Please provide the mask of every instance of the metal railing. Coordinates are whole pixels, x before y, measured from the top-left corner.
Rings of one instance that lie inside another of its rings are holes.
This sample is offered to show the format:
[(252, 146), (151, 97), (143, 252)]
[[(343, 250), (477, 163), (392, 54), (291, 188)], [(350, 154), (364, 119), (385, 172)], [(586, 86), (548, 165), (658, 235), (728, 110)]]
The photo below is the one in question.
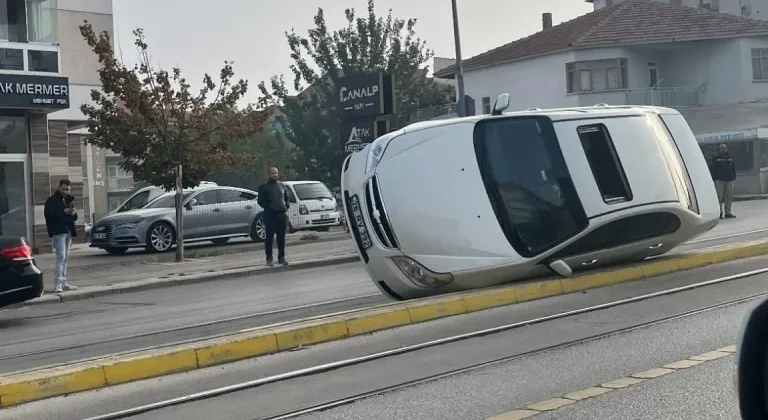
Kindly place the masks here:
[(425, 108), (420, 109), (410, 115), (410, 122), (414, 122), (425, 121), (433, 119), (452, 114), (456, 113), (456, 104), (448, 104), (444, 105), (441, 105)]
[(625, 91), (625, 105), (644, 105), (670, 107), (674, 108), (679, 107), (695, 107), (700, 106), (699, 95), (699, 90), (690, 88), (662, 87), (656, 87), (652, 88), (630, 89)]
[(134, 186), (134, 179), (131, 177), (108, 177), (107, 186), (109, 190), (119, 190), (132, 189)]

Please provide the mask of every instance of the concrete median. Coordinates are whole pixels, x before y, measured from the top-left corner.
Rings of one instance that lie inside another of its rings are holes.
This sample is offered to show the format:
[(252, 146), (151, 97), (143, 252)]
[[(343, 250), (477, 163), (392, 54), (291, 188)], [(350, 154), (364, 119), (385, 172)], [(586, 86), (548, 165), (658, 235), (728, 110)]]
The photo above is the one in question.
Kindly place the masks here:
[(768, 254), (768, 240), (760, 240), (656, 258), (642, 263), (582, 274), (569, 278), (548, 278), (493, 288), (405, 302), (394, 302), (367, 308), (320, 316), (249, 330), (235, 334), (182, 345), (120, 355), (113, 355), (85, 362), (0, 376), (0, 407), (6, 407), (30, 401), (202, 368), (284, 351), (303, 346), (343, 339), (407, 325), (570, 293), (628, 282), (735, 260)]

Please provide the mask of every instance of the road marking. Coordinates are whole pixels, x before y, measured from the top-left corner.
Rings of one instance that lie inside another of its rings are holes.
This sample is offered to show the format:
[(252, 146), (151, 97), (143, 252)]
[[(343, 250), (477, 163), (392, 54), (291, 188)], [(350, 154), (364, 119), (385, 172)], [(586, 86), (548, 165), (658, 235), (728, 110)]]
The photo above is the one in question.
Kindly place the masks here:
[(663, 365), (663, 367), (651, 369), (594, 386), (566, 394), (562, 397), (554, 398), (531, 404), (522, 409), (518, 409), (490, 417), (486, 420), (519, 420), (532, 418), (540, 414), (557, 410), (563, 407), (572, 405), (580, 401), (591, 399), (611, 392), (620, 389), (628, 388), (647, 381), (658, 378), (684, 370), (734, 354), (736, 350), (736, 345), (731, 345), (722, 348), (685, 359)]

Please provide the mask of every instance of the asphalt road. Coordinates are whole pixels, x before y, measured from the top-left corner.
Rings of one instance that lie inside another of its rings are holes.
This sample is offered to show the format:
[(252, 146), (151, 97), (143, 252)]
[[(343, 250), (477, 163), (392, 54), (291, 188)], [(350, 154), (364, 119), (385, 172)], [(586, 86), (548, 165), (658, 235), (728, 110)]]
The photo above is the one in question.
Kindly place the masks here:
[[(442, 345), (250, 389), (135, 416), (130, 419), (197, 420), (219, 419), (252, 420), (274, 415), (503, 358), (512, 358), (497, 364), (388, 393), (302, 418), (311, 419), (482, 419), (736, 343), (738, 323), (748, 303), (733, 304), (672, 319), (667, 318), (768, 291), (768, 275), (759, 275), (573, 316), (533, 324), (498, 333)], [(79, 419), (304, 368), (506, 324), (528, 321), (545, 316), (694, 283), (765, 266), (768, 258), (763, 257), (656, 278), (454, 317), (307, 348), (301, 351), (276, 354), (223, 366), (32, 403), (0, 411), (0, 419), (39, 418), (51, 419)], [(688, 420), (737, 419), (728, 357), (720, 360), (569, 406), (539, 419), (684, 419)]]
[[(260, 326), (389, 302), (373, 284), (362, 266), (356, 263), (341, 266), (279, 273), (118, 295), (54, 305), (42, 305), (0, 312), (0, 329), (4, 339), (0, 345), (0, 374), (60, 364), (117, 353), (122, 353), (229, 333)], [(716, 235), (709, 233), (691, 247), (706, 247), (732, 238), (715, 239)], [(740, 270), (740, 264), (725, 266), (732, 270)]]

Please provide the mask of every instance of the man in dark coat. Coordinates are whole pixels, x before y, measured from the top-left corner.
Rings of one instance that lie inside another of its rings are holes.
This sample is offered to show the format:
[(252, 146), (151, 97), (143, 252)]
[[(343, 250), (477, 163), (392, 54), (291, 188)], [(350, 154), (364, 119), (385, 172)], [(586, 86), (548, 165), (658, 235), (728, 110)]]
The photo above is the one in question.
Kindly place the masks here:
[(735, 218), (731, 211), (734, 195), (734, 184), (736, 177), (735, 161), (733, 157), (728, 153), (726, 144), (720, 144), (718, 148), (718, 152), (712, 159), (710, 166), (710, 171), (715, 184), (718, 196), (721, 206), (720, 218)]
[(290, 205), (287, 189), (283, 183), (278, 180), (279, 173), (277, 168), (273, 167), (269, 169), (268, 180), (259, 187), (258, 192), (258, 203), (264, 210), (263, 217), (266, 233), (265, 245), (266, 261), (269, 266), (274, 265), (273, 258), (273, 237), (277, 236), (278, 258), (278, 263), (284, 265), (288, 265), (285, 255), (285, 237), (288, 223), (287, 220), (287, 211)]

